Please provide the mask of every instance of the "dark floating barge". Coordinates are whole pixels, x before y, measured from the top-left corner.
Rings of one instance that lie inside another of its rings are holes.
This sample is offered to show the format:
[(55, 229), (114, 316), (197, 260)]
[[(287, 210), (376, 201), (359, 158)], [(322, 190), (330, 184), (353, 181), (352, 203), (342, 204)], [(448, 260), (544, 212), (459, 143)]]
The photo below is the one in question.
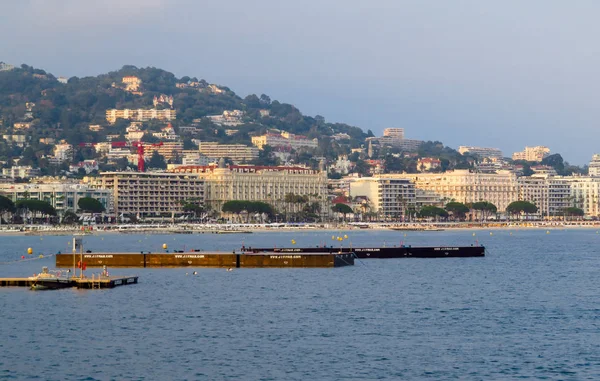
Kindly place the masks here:
[(331, 253), (354, 253), (356, 257), (364, 259), (371, 258), (435, 258), (458, 257), (485, 257), (485, 246), (477, 246), (460, 246), (418, 247), (405, 246), (391, 247), (370, 247), (356, 248), (346, 247), (342, 248), (328, 247), (281, 248), (249, 248), (248, 250), (252, 252), (261, 253), (269, 252), (276, 253), (310, 253), (327, 251)]
[[(249, 252), (239, 253), (199, 252), (153, 253), (83, 253), (80, 260), (88, 267), (100, 267), (104, 266), (115, 267), (209, 267), (236, 268), (273, 268), (277, 267), (300, 268), (327, 268), (354, 265), (354, 253), (340, 253), (326, 252), (322, 250), (309, 253), (276, 253), (272, 252), (260, 253)], [(73, 254), (56, 254), (56, 268), (66, 268), (73, 267)]]

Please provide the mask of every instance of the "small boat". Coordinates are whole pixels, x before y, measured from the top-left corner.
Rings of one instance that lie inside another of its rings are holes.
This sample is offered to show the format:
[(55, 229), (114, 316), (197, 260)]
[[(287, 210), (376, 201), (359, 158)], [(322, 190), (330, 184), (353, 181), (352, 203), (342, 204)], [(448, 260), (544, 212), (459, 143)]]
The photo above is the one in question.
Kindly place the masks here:
[(60, 271), (49, 271), (48, 267), (44, 266), (42, 269), (42, 272), (29, 278), (32, 282), (31, 287), (32, 290), (46, 290), (67, 288), (73, 286), (72, 281), (65, 275)]

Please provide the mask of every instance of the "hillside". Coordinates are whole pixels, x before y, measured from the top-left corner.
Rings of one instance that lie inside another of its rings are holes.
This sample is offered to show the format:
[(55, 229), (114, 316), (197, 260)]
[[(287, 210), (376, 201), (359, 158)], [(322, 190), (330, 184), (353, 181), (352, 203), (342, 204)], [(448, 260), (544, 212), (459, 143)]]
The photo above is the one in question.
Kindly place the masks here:
[[(172, 108), (177, 111), (177, 119), (171, 122), (175, 130), (186, 138), (221, 142), (251, 144), (250, 136), (263, 134), (269, 129), (276, 129), (319, 139), (339, 133), (346, 133), (351, 137), (343, 143), (351, 147), (358, 147), (369, 134), (356, 127), (338, 123), (328, 123), (321, 116), (312, 117), (303, 115), (295, 106), (270, 99), (267, 95), (252, 95), (242, 98), (225, 86), (213, 85), (202, 79), (186, 77), (178, 78), (171, 73), (157, 68), (139, 68), (132, 66), (123, 66), (120, 70), (92, 77), (63, 79), (63, 84), (53, 74), (25, 65), (13, 70), (0, 72), (0, 121), (3, 134), (17, 134), (25, 132), (30, 138), (30, 148), (40, 156), (47, 153), (48, 147), (38, 142), (40, 138), (64, 139), (71, 144), (105, 141), (107, 135), (123, 135), (130, 121), (119, 119), (114, 125), (107, 122), (105, 112), (109, 109), (155, 109)], [(227, 135), (226, 130), (233, 128), (214, 123), (206, 116), (219, 115), (232, 110), (240, 110), (242, 115), (235, 127), (238, 133)], [(21, 155), (18, 148), (4, 142), (0, 146), (0, 160)], [(137, 77), (141, 82), (138, 88), (128, 88), (128, 84), (124, 83), (124, 77)], [(150, 121), (144, 124), (145, 130), (158, 131), (165, 123)], [(89, 125), (101, 125), (97, 131), (91, 131)], [(165, 100), (172, 100), (172, 106), (165, 102), (160, 102), (162, 95)], [(155, 97), (159, 100), (158, 104), (152, 105)], [(323, 154), (330, 153), (330, 149), (323, 149)], [(185, 126), (196, 128), (180, 129)]]

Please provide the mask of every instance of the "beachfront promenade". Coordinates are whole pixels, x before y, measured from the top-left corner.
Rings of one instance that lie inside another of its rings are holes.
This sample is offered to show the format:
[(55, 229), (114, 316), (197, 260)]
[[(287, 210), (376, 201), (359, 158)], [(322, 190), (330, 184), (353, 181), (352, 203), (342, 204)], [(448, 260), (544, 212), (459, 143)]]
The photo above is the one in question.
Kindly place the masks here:
[(291, 231), (314, 230), (332, 231), (349, 230), (383, 230), (432, 231), (462, 229), (506, 229), (529, 228), (545, 228), (549, 229), (564, 228), (600, 228), (600, 221), (513, 221), (509, 222), (483, 222), (479, 223), (469, 222), (411, 223), (344, 223), (266, 224), (136, 224), (79, 226), (51, 225), (5, 225), (0, 227), (0, 234), (7, 235), (71, 235), (76, 233), (89, 235), (96, 234), (126, 233), (183, 234), (204, 233), (213, 234), (248, 233), (270, 231)]

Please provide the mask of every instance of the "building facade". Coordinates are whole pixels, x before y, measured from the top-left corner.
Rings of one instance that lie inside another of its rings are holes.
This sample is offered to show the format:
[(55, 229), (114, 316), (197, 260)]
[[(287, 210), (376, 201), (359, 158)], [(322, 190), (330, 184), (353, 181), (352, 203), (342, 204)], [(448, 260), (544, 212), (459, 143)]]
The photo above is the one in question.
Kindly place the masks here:
[(570, 206), (570, 197), (571, 191), (569, 183), (564, 178), (551, 176), (543, 175), (523, 176), (518, 178), (519, 190), (519, 200), (530, 202), (537, 206), (538, 210), (534, 215), (541, 218), (563, 215), (564, 209)]
[(243, 165), (234, 165), (226, 167), (222, 160), (218, 165), (178, 167), (170, 171), (177, 173), (194, 174), (205, 181), (206, 191), (206, 205), (216, 211), (221, 211), (223, 204), (228, 201), (240, 200), (245, 201), (258, 201), (270, 204), (280, 213), (284, 214), (297, 213), (305, 206), (301, 204), (286, 202), (286, 195), (290, 194), (307, 197), (309, 203), (319, 203), (321, 216), (329, 214), (327, 202), (327, 175), (325, 170), (314, 170), (303, 167), (290, 167), (282, 166), (278, 167)]
[(600, 154), (594, 154), (591, 161), (590, 162), (588, 168), (589, 172), (588, 172), (590, 176), (600, 176)]
[(550, 149), (544, 146), (536, 146), (534, 147), (525, 147), (525, 151), (517, 152), (513, 153), (512, 158), (514, 160), (522, 160), (535, 162), (539, 162), (549, 155)]
[(67, 211), (77, 212), (78, 208), (78, 203), (81, 198), (90, 197), (98, 200), (105, 208), (105, 213), (110, 214), (114, 213), (113, 193), (109, 190), (101, 188), (95, 188), (84, 184), (57, 182), (50, 182), (46, 183), (38, 183), (0, 184), (0, 193), (14, 201), (25, 199), (41, 200), (50, 203), (56, 210), (59, 216), (63, 215)]
[(487, 201), (493, 203), (497, 208), (499, 212), (503, 212), (511, 202), (518, 200), (519, 193), (517, 179), (514, 173), (507, 171), (498, 171), (498, 173), (487, 173), (471, 172), (468, 170), (455, 170), (442, 173), (402, 174), (389, 175), (399, 179), (408, 179), (414, 182), (417, 189), (432, 191), (447, 202), (452, 200), (466, 204), (482, 201)]
[(183, 207), (182, 202), (192, 202), (200, 205), (204, 205), (204, 181), (197, 176), (184, 174), (168, 173), (134, 172), (103, 172), (100, 176), (86, 179), (90, 186), (108, 190), (113, 194), (115, 215), (135, 215), (141, 217), (156, 217), (161, 216), (172, 217), (183, 214)]
[(366, 197), (370, 200), (372, 211), (378, 214), (379, 218), (398, 220), (405, 220), (408, 210), (416, 208), (416, 190), (415, 185), (411, 180), (398, 178), (388, 175), (383, 175), (376, 177), (366, 177), (353, 179), (350, 183), (350, 194), (353, 198), (362, 196)]
[(259, 154), (259, 149), (256, 147), (251, 147), (241, 144), (221, 144), (214, 142), (199, 142), (199, 152), (203, 155), (208, 157), (220, 159), (221, 158), (229, 158), (235, 163), (247, 162), (258, 158)]
[(143, 122), (144, 121), (148, 121), (153, 119), (167, 121), (171, 121), (176, 119), (176, 110), (172, 109), (164, 109), (160, 110), (156, 109), (110, 109), (106, 111), (106, 120), (113, 125), (118, 119), (125, 119)]
[(308, 139), (307, 137), (299, 135), (295, 135), (287, 132), (283, 132), (280, 134), (268, 133), (264, 135), (252, 137), (252, 144), (262, 150), (265, 145), (268, 145), (274, 148), (286, 148), (296, 150), (305, 148), (310, 149), (318, 148), (318, 139)]
[(469, 146), (459, 146), (458, 153), (463, 154), (468, 153), (482, 158), (499, 159), (503, 157), (500, 149), (494, 148), (481, 147)]

